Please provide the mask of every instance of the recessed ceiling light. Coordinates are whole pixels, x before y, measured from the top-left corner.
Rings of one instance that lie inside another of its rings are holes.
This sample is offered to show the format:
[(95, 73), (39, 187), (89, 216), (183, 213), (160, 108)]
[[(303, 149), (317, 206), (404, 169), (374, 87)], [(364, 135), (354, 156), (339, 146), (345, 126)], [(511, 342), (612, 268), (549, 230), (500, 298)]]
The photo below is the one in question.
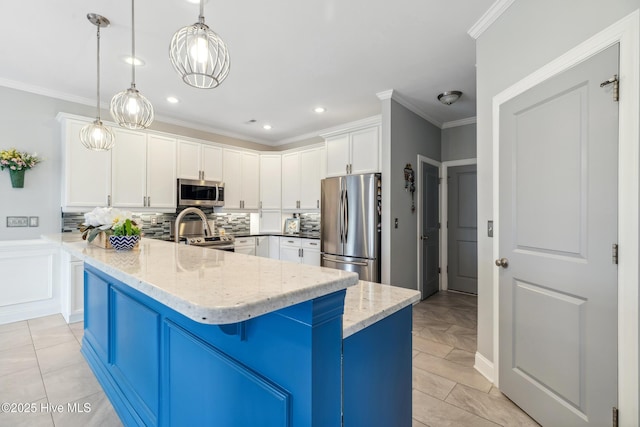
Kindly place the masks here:
[(263, 129), (268, 130), (272, 129), (272, 126), (268, 124), (264, 124), (266, 125), (263, 125)]
[(178, 103), (179, 101), (176, 97), (170, 96), (166, 98), (167, 102), (174, 104)]
[(134, 58), (130, 56), (126, 56), (121, 59), (125, 60), (123, 61), (130, 65), (140, 66), (144, 66), (145, 64), (145, 62), (139, 58)]
[[(189, 3), (194, 4), (199, 4), (200, 2), (200, 0), (185, 0)], [(208, 4), (208, 0), (204, 0), (205, 5), (207, 2)]]
[(319, 113), (323, 113), (327, 110), (323, 107), (316, 107), (314, 110), (314, 112), (321, 114)]

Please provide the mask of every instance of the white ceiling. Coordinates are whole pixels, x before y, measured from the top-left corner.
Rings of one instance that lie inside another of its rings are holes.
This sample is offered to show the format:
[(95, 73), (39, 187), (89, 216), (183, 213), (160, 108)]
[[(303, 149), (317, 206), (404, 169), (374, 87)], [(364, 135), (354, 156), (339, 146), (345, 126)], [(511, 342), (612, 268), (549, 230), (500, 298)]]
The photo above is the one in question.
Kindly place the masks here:
[[(391, 89), (419, 113), (437, 125), (476, 116), (475, 41), (466, 33), (489, 8), (494, 0), (269, 0), (208, 0), (205, 6), (205, 22), (224, 39), (230, 52), (231, 70), (226, 80), (216, 89), (202, 90), (187, 86), (172, 68), (168, 58), (168, 46), (174, 31), (197, 21), (198, 5), (184, 0), (136, 0), (136, 54), (147, 63), (136, 71), (137, 89), (154, 104), (156, 119), (272, 145), (294, 141), (334, 126), (380, 114), (380, 101), (375, 94)], [(111, 20), (111, 27), (101, 30), (102, 98), (105, 107), (113, 95), (130, 86), (131, 69), (121, 58), (131, 52), (131, 3), (127, 0), (6, 1), (0, 14), (0, 85), (22, 88), (94, 105), (96, 85), (96, 28), (85, 18), (88, 12), (98, 13)], [(461, 90), (464, 94), (457, 103), (447, 107), (437, 101), (437, 94), (447, 90)], [(322, 116), (312, 111), (320, 104), (328, 110)], [(172, 105), (166, 101), (166, 96), (176, 96), (181, 102)], [(269, 132), (261, 128), (266, 122), (273, 127)]]

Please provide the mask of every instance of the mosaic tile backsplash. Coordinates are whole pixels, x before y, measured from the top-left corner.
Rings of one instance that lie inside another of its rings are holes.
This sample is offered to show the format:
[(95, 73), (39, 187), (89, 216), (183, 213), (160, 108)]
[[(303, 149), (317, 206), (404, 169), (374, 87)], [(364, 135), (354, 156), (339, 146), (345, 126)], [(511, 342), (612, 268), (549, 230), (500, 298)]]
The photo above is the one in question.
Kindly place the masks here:
[[(145, 236), (149, 237), (168, 238), (173, 234), (171, 228), (178, 214), (134, 214), (134, 218), (141, 228)], [(250, 213), (215, 213), (210, 209), (203, 209), (208, 218), (214, 221), (216, 229), (223, 228), (227, 234), (245, 234), (250, 232)], [(300, 215), (300, 231), (303, 233), (312, 233), (320, 231), (320, 213), (304, 213)], [(83, 213), (62, 213), (62, 232), (76, 232), (85, 219)]]

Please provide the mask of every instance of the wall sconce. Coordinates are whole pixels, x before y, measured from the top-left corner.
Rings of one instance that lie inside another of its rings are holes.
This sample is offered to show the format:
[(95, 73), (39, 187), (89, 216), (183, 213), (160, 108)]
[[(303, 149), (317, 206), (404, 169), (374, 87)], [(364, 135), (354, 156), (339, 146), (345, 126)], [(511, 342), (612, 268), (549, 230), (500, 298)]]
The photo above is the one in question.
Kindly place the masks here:
[(415, 188), (415, 174), (411, 164), (407, 163), (404, 169), (405, 191), (411, 192), (411, 211), (414, 212), (415, 210), (414, 196)]

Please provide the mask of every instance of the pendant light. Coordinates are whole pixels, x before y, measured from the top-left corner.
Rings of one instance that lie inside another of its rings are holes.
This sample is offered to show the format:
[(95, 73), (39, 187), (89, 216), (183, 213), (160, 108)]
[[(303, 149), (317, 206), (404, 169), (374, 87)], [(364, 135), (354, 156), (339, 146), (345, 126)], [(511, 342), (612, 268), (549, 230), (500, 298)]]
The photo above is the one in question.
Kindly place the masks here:
[(220, 36), (211, 30), (204, 22), (204, 0), (200, 0), (200, 12), (198, 22), (190, 26), (183, 27), (174, 34), (170, 44), (170, 59), (173, 66), (185, 83), (193, 87), (205, 89), (215, 88), (220, 85), (229, 73), (230, 63), (228, 50)]
[(131, 87), (117, 94), (112, 98), (110, 111), (113, 118), (120, 126), (131, 129), (143, 129), (149, 127), (154, 119), (153, 105), (136, 89), (135, 78), (135, 29), (134, 0), (131, 3), (132, 29), (132, 78)]
[(97, 113), (96, 120), (92, 123), (84, 126), (80, 131), (80, 142), (87, 148), (96, 151), (105, 151), (109, 150), (113, 147), (115, 140), (113, 133), (110, 129), (102, 124), (100, 116), (100, 27), (109, 27), (110, 21), (106, 18), (97, 14), (89, 13), (86, 18), (97, 27)]

